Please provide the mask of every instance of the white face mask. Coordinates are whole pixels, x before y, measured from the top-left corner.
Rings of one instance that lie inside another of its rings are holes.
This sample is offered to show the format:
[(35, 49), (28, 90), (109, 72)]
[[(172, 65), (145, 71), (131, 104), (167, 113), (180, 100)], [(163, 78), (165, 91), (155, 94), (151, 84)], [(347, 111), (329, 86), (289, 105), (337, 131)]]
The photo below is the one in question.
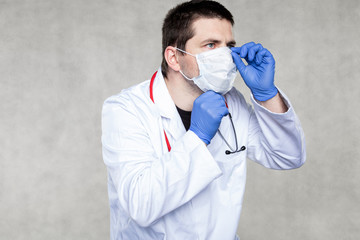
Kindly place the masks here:
[(199, 68), (199, 76), (191, 78), (188, 78), (180, 69), (180, 73), (188, 80), (192, 80), (204, 93), (205, 91), (212, 90), (223, 95), (229, 91), (233, 86), (234, 81), (236, 74), (237, 68), (233, 61), (231, 54), (231, 50), (227, 47), (222, 47), (216, 49), (207, 51), (196, 55), (191, 54), (183, 50), (176, 48), (178, 50), (185, 53), (195, 57)]

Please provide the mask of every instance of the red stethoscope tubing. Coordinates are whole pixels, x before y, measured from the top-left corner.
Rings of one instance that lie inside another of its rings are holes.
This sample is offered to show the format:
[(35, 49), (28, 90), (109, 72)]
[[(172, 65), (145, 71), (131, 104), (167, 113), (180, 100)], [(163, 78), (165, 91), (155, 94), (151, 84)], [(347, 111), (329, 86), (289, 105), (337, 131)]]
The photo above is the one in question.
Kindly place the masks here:
[[(153, 85), (157, 72), (157, 70), (153, 75), (150, 82), (150, 99), (151, 99), (154, 104), (155, 102), (154, 103), (153, 93)], [(164, 129), (164, 134), (167, 146), (169, 153), (171, 150), (171, 146), (170, 144), (167, 136), (165, 131)]]

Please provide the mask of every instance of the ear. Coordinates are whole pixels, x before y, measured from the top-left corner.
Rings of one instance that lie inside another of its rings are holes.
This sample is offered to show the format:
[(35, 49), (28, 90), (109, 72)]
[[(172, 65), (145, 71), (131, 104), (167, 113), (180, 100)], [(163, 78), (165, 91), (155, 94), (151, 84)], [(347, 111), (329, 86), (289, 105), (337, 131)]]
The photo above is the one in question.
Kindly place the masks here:
[(175, 47), (169, 46), (165, 49), (164, 54), (164, 56), (166, 61), (168, 65), (172, 70), (176, 71), (176, 72), (180, 70), (180, 67), (177, 56), (177, 49), (176, 51)]

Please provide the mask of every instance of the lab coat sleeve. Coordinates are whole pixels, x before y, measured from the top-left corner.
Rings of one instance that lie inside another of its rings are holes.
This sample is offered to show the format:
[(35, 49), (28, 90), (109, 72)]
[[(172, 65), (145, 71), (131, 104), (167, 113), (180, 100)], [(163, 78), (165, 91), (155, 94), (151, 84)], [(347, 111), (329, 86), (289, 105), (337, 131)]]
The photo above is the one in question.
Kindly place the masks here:
[(146, 128), (134, 111), (135, 106), (125, 98), (121, 99), (110, 98), (103, 104), (102, 121), (102, 134), (103, 158), (116, 189), (118, 198), (121, 206), (131, 219), (141, 226), (146, 227), (158, 219), (189, 201), (215, 179), (221, 175), (221, 171), (205, 145), (193, 132), (189, 131), (180, 139), (172, 145), (172, 150), (158, 157), (154, 149), (154, 144), (160, 144), (160, 139), (156, 142), (152, 141)]
[(252, 95), (251, 98), (254, 108), (249, 107), (250, 115), (249, 129), (248, 146), (248, 158), (268, 168), (277, 169), (291, 169), (300, 167), (304, 163), (306, 158), (305, 141), (304, 134), (299, 120), (296, 115), (292, 106), (286, 95), (279, 90), (282, 97), (288, 107), (288, 111), (281, 114), (271, 112), (256, 102)]

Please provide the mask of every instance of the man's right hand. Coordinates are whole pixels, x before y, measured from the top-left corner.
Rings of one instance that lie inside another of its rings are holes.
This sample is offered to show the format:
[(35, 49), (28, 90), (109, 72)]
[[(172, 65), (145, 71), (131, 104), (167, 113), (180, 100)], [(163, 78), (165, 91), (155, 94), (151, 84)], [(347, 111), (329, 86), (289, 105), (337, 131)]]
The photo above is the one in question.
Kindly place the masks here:
[(198, 97), (194, 102), (192, 111), (191, 118), (190, 130), (194, 132), (201, 140), (208, 145), (216, 133), (221, 123), (221, 119), (229, 113), (225, 103), (225, 100), (223, 96), (213, 91), (207, 91)]

